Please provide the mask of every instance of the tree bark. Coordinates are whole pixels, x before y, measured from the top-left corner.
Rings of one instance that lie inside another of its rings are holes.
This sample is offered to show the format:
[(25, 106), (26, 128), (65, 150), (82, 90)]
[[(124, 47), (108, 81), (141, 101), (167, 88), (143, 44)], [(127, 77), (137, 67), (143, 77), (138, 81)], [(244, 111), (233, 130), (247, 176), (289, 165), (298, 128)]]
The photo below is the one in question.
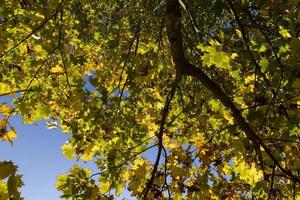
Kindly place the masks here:
[(293, 175), (291, 171), (282, 167), (281, 165), (276, 159), (269, 148), (267, 147), (259, 137), (246, 121), (242, 115), (240, 111), (226, 93), (209, 77), (199, 68), (190, 63), (185, 57), (182, 41), (183, 41), (181, 31), (181, 13), (179, 0), (166, 0), (166, 23), (171, 53), (177, 71), (183, 75), (191, 76), (199, 80), (226, 108), (230, 110), (232, 115), (240, 129), (244, 131), (247, 137), (251, 142), (256, 152), (260, 151), (261, 146), (267, 154), (274, 162), (282, 172), (290, 177), (294, 181), (300, 183), (300, 179), (294, 175)]

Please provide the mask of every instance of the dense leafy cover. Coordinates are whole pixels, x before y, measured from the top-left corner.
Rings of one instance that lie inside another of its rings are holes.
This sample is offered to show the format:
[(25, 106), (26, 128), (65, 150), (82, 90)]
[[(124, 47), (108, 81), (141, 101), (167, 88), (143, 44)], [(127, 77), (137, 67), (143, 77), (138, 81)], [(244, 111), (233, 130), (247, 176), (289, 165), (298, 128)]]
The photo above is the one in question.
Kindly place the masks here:
[(11, 161), (1, 161), (0, 164), (0, 199), (6, 200), (7, 199), (19, 200), (22, 199), (19, 190), (19, 188), (23, 186), (23, 183), (21, 179), (21, 175), (16, 174), (17, 168), (16, 164), (15, 166)]
[[(84, 161), (94, 160), (100, 172), (93, 175), (90, 170), (74, 166), (68, 174), (57, 176), (57, 189), (63, 192), (62, 198), (85, 199), (110, 199), (121, 194), (125, 187), (134, 196), (141, 199), (294, 199), (300, 196), (299, 116), (300, 65), (300, 25), (299, 0), (272, 1), (248, 0), (168, 0), (164, 1), (152, 0), (97, 0), (93, 1), (73, 0), (68, 1), (56, 0), (2, 0), (0, 8), (0, 96), (11, 95), (15, 97), (12, 108), (5, 103), (0, 106), (1, 117), (1, 140), (12, 142), (17, 134), (8, 122), (12, 115), (22, 114), (24, 124), (43, 119), (49, 120), (49, 128), (60, 126), (66, 134), (70, 134), (69, 142), (62, 146), (62, 152), (69, 159), (75, 157)], [(150, 162), (147, 150), (157, 148), (157, 155), (154, 162)], [(0, 196), (7, 195), (7, 188), (1, 180)]]

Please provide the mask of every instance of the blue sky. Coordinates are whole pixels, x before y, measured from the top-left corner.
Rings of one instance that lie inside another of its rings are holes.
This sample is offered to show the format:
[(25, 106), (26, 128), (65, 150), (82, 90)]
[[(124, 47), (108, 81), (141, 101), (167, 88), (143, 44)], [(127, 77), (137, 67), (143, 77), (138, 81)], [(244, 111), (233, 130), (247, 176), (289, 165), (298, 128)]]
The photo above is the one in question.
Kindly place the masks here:
[[(47, 129), (46, 122), (45, 120), (40, 121), (33, 125), (31, 124), (23, 124), (21, 116), (18, 115), (11, 118), (10, 121), (11, 125), (15, 128), (18, 134), (18, 138), (15, 139), (13, 145), (8, 142), (0, 142), (0, 161), (7, 160), (11, 160), (19, 167), (18, 172), (23, 175), (23, 180), (25, 184), (21, 189), (21, 193), (25, 200), (58, 200), (61, 194), (55, 189), (56, 176), (67, 172), (72, 165), (77, 164), (84, 167), (87, 167), (93, 171), (93, 173), (97, 172), (96, 166), (91, 162), (86, 163), (80, 162), (74, 159), (71, 161), (67, 160), (62, 154), (61, 147), (68, 139), (69, 135), (62, 133), (61, 128), (53, 129)], [(150, 160), (154, 162), (158, 150), (154, 148), (146, 152), (146, 157)], [(11, 105), (12, 97), (3, 96), (5, 97), (0, 97), (0, 104), (5, 102)], [(128, 191), (124, 191), (118, 199), (125, 197), (128, 199), (133, 199), (130, 195)], [(96, 90), (87, 80), (85, 87), (92, 91)], [(161, 158), (162, 163), (163, 158)]]
[[(39, 122), (35, 125), (29, 124), (22, 124), (22, 120), (21, 116), (16, 116), (10, 119), (11, 124), (15, 127), (19, 137), (15, 139), (13, 145), (7, 142), (0, 142), (0, 160), (12, 160), (18, 167), (18, 173), (23, 175), (23, 180), (25, 184), (21, 189), (21, 193), (25, 200), (58, 200), (61, 194), (55, 189), (56, 176), (63, 173), (68, 172), (69, 169), (74, 163), (84, 167), (87, 167), (93, 171), (94, 174), (98, 170), (92, 162), (85, 163), (77, 161), (74, 159), (71, 161), (67, 160), (62, 154), (61, 147), (68, 139), (68, 134), (62, 133), (61, 129), (47, 129), (45, 120)], [(146, 153), (147, 158), (153, 161), (155, 158), (157, 149), (153, 148)], [(118, 199), (121, 199), (125, 197), (128, 199), (135, 199), (129, 195), (128, 191), (124, 190), (122, 194)], [(0, 97), (0, 103), (5, 102)]]
[[(22, 124), (21, 116), (16, 116), (11, 119), (11, 123), (16, 129), (18, 133), (18, 138), (14, 140), (13, 146), (7, 142), (0, 142), (0, 160), (11, 160), (19, 166), (18, 172), (23, 175), (23, 180), (25, 184), (21, 189), (21, 193), (25, 200), (58, 200), (61, 194), (55, 189), (56, 176), (63, 173), (67, 172), (74, 163), (84, 167), (87, 167), (93, 171), (93, 173), (97, 172), (95, 165), (91, 162), (85, 163), (79, 162), (74, 159), (71, 161), (67, 160), (61, 153), (60, 147), (63, 145), (68, 138), (68, 135), (63, 133), (60, 129), (46, 129), (46, 121), (39, 122), (35, 125), (26, 124)], [(151, 160), (155, 158), (157, 149), (156, 148), (149, 150), (146, 154), (147, 158)], [(129, 195), (128, 191), (124, 190), (122, 194), (118, 199), (121, 199), (125, 197), (128, 199), (135, 199)]]
[[(56, 176), (63, 173), (67, 172), (70, 167), (74, 164), (78, 164), (85, 167), (89, 167), (94, 173), (97, 170), (95, 166), (92, 162), (86, 163), (79, 162), (75, 160), (69, 161), (61, 154), (61, 146), (68, 140), (68, 134), (62, 133), (61, 129), (47, 129), (45, 120), (39, 122), (34, 125), (28, 124), (23, 125), (21, 116), (15, 116), (10, 119), (11, 125), (15, 127), (19, 137), (15, 139), (13, 145), (7, 142), (0, 142), (0, 160), (11, 160), (19, 166), (18, 170), (23, 176), (23, 180), (25, 184), (21, 189), (22, 196), (27, 200), (54, 200), (59, 199), (60, 193), (55, 189)], [(0, 97), (0, 103), (6, 102), (6, 103), (11, 104), (11, 98), (7, 97)]]
[(96, 169), (91, 162), (86, 164), (80, 162), (79, 164), (76, 160), (68, 161), (63, 155), (62, 157), (60, 146), (64, 144), (68, 137), (68, 135), (62, 133), (60, 129), (50, 130), (46, 128), (46, 122), (42, 121), (35, 125), (23, 125), (20, 115), (12, 119), (11, 123), (16, 129), (18, 133), (18, 138), (14, 141), (13, 146), (6, 142), (0, 142), (0, 160), (11, 160), (19, 166), (19, 173), (23, 175), (23, 180), (25, 183), (21, 190), (22, 196), (27, 200), (52, 200), (59, 199), (60, 193), (55, 188), (56, 176), (67, 171), (74, 164), (78, 164), (92, 168), (94, 172)]

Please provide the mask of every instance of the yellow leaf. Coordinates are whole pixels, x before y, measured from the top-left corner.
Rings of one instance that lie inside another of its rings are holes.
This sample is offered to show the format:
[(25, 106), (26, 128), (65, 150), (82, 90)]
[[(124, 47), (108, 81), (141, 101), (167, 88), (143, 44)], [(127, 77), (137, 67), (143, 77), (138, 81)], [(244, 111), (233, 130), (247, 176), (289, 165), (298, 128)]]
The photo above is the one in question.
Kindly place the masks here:
[(86, 148), (85, 152), (84, 153), (81, 158), (82, 160), (86, 162), (87, 161), (89, 161), (93, 159), (95, 154), (95, 152), (99, 151), (100, 149), (100, 147), (96, 145), (94, 146), (93, 146)]
[(280, 25), (280, 29), (279, 33), (285, 38), (291, 38), (292, 37), (290, 33), (289, 33), (287, 29), (286, 29), (281, 26)]
[(92, 152), (87, 152), (83, 154), (81, 158), (82, 160), (86, 162), (87, 161), (89, 161), (93, 159), (94, 155)]
[(146, 162), (145, 161), (144, 159), (136, 159), (134, 162), (134, 164), (133, 169), (137, 169), (137, 167), (135, 166), (142, 165)]
[(64, 71), (63, 67), (58, 66), (60, 65), (55, 65), (57, 66), (51, 68), (50, 72), (55, 73), (63, 73)]
[(75, 157), (75, 152), (72, 145), (70, 144), (64, 144), (61, 148), (63, 152), (61, 153), (69, 160), (71, 160), (74, 155)]
[(2, 141), (6, 141), (7, 139), (11, 144), (12, 142), (17, 136), (17, 135), (14, 129), (11, 129), (10, 131), (3, 133), (2, 132), (1, 139)]
[(4, 103), (0, 105), (0, 112), (3, 116), (7, 118), (8, 117), (10, 116), (11, 112), (11, 108), (5, 103)]
[(219, 101), (214, 99), (212, 99), (208, 102), (211, 107), (212, 110), (216, 112), (218, 112), (222, 107)]
[(44, 19), (46, 17), (40, 13), (35, 13), (35, 15), (37, 18)]
[(153, 131), (148, 131), (148, 136), (150, 137), (154, 137), (155, 136), (155, 132)]
[(20, 44), (19, 47), (21, 55), (22, 54), (26, 54), (27, 52), (27, 45), (25, 44)]
[(238, 35), (239, 38), (242, 38), (242, 34), (240, 30), (238, 29), (235, 30), (237, 35)]
[(246, 76), (245, 80), (245, 84), (248, 84), (254, 81), (255, 80), (255, 76), (253, 73), (252, 75)]
[(167, 136), (165, 136), (163, 142), (164, 140), (164, 144), (166, 148), (174, 149), (175, 148), (179, 148), (180, 146), (179, 142), (175, 141), (176, 140), (172, 140)]
[(164, 107), (164, 103), (160, 102), (158, 102), (157, 101), (156, 106), (158, 109), (162, 109)]
[(255, 184), (257, 182), (263, 178), (263, 172), (257, 168), (255, 164), (253, 163), (248, 164), (243, 160), (237, 160), (234, 162), (236, 166), (234, 169), (235, 172), (238, 173), (241, 180), (244, 180), (248, 183), (253, 187)]
[(42, 52), (43, 50), (41, 45), (35, 45), (34, 48), (35, 52), (38, 53)]
[(11, 91), (10, 86), (8, 84), (1, 82), (0, 83), (0, 93), (6, 93)]
[(67, 183), (68, 177), (67, 175), (60, 175), (56, 177), (57, 181), (55, 185), (56, 188), (58, 189), (63, 186)]
[(7, 188), (7, 184), (4, 182), (0, 180), (0, 190), (1, 198), (4, 199), (9, 199), (9, 196)]
[(222, 169), (223, 172), (227, 175), (231, 175), (232, 169), (232, 165), (231, 167), (228, 163), (224, 163), (224, 165)]
[(101, 182), (100, 185), (100, 191), (101, 193), (105, 193), (109, 191), (110, 187), (110, 183), (108, 182)]
[(216, 40), (211, 39), (209, 42), (209, 44), (211, 44), (213, 46), (221, 46), (221, 44)]
[(128, 171), (124, 171), (122, 175), (123, 180), (128, 180), (130, 177), (130, 172)]
[(83, 171), (85, 172), (85, 176), (88, 177), (90, 177), (92, 175), (92, 171), (90, 169), (86, 168), (84, 168)]
[(6, 133), (6, 135), (8, 140), (11, 141), (13, 141), (16, 137), (17, 139), (17, 135), (15, 130), (14, 129), (9, 131)]
[(238, 54), (236, 53), (232, 53), (230, 57), (232, 60), (236, 58), (237, 56), (238, 58)]
[(193, 137), (192, 141), (195, 145), (196, 148), (200, 149), (203, 145), (205, 142), (205, 138), (203, 134), (202, 133), (198, 133)]
[(233, 123), (234, 125), (234, 120), (229, 111), (227, 111), (227, 110), (223, 112), (224, 117), (228, 122), (228, 123), (232, 125)]
[(194, 185), (193, 181), (191, 180), (187, 182), (186, 185), (190, 187)]

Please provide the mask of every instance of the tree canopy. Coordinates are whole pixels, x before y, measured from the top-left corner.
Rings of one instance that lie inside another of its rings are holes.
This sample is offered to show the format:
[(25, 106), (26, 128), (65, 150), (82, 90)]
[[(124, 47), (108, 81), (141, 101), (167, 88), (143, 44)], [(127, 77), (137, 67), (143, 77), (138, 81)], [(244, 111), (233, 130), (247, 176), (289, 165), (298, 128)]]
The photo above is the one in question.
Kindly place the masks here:
[[(46, 119), (50, 128), (60, 126), (65, 133), (70, 135), (68, 143), (62, 146), (62, 153), (69, 159), (75, 158), (96, 163), (99, 171), (93, 175), (89, 169), (74, 166), (66, 174), (57, 176), (56, 188), (62, 192), (62, 199), (114, 199), (127, 189), (136, 199), (300, 199), (300, 122), (299, 106), (300, 102), (300, 0), (275, 1), (247, 0), (100, 0), (89, 1), (85, 0), (2, 0), (0, 8), (0, 96), (10, 95), (14, 98), (12, 106), (5, 103), (0, 106), (0, 140), (12, 143), (17, 136), (15, 129), (10, 124), (10, 118), (14, 115), (21, 115), (24, 123), (34, 123), (39, 120)], [(21, 199), (18, 189), (23, 184), (13, 162), (1, 161), (0, 166), (0, 199)], [(154, 162), (146, 155), (149, 149), (157, 149)]]

